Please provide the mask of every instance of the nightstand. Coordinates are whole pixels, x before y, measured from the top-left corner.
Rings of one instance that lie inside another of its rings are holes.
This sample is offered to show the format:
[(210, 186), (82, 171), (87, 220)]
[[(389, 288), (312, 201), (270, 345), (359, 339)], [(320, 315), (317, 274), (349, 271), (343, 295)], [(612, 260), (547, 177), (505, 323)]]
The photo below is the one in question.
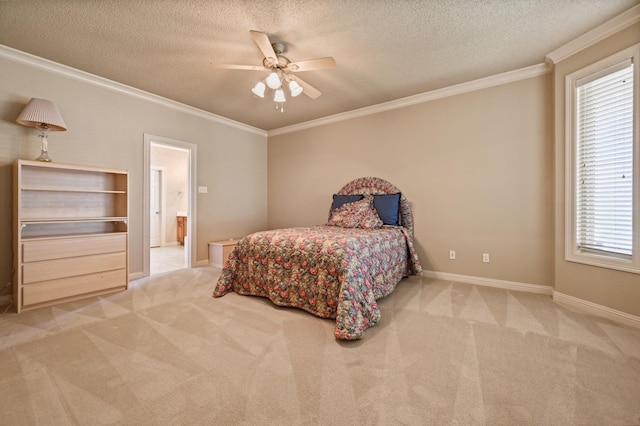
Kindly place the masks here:
[(229, 240), (210, 242), (208, 243), (209, 249), (209, 264), (213, 266), (219, 267), (223, 267), (225, 262), (237, 244), (241, 240), (237, 239), (229, 239)]

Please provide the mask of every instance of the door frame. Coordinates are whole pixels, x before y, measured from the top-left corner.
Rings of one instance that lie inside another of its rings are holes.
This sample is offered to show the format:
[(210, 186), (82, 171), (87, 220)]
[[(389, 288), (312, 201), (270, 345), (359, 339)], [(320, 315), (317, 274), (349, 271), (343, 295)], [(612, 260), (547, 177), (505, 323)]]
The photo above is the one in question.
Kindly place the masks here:
[(146, 277), (150, 275), (150, 221), (149, 214), (150, 203), (149, 199), (150, 195), (150, 174), (151, 166), (150, 162), (151, 144), (163, 145), (167, 147), (183, 149), (188, 151), (188, 194), (187, 225), (188, 245), (185, 246), (188, 267), (192, 267), (196, 266), (197, 260), (197, 193), (195, 188), (197, 172), (196, 168), (197, 160), (197, 145), (190, 143), (159, 136), (144, 133), (143, 178), (143, 218), (143, 276)]
[[(158, 236), (159, 240), (159, 247), (164, 247), (166, 244), (166, 218), (164, 213), (166, 209), (165, 202), (165, 196), (164, 167), (154, 166), (150, 166), (150, 172), (157, 170), (159, 173), (159, 184), (160, 188), (159, 195), (159, 208), (160, 212), (159, 217), (159, 227), (160, 227)], [(151, 227), (149, 225), (149, 230)], [(150, 191), (149, 194), (150, 197)]]

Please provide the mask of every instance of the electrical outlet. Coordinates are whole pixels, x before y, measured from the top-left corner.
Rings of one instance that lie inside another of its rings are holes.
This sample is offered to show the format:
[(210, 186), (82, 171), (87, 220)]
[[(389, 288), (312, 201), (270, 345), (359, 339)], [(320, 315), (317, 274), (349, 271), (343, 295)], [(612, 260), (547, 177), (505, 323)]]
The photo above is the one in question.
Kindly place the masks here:
[(455, 260), (456, 258), (456, 252), (454, 250), (450, 250), (449, 255), (449, 259), (451, 260)]
[(490, 262), (490, 258), (489, 253), (483, 253), (482, 257), (482, 261), (485, 263), (489, 263)]

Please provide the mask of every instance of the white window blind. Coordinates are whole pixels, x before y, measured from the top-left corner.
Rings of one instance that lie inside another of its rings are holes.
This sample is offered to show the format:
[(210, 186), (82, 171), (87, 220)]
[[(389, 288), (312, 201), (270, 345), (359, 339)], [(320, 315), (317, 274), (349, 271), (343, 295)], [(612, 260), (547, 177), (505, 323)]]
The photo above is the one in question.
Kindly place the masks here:
[(633, 64), (628, 60), (576, 82), (576, 136), (577, 146), (575, 170), (576, 199), (576, 247), (583, 252), (593, 252), (630, 258), (633, 250), (633, 147), (634, 98)]

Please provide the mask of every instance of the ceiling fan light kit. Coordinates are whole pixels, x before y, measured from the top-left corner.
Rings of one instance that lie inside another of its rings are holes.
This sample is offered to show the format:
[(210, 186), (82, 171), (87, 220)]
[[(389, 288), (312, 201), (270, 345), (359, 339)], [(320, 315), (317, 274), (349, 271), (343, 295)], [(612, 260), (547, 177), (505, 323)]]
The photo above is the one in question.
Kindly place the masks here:
[(281, 86), (281, 80), (277, 72), (271, 72), (267, 78), (266, 81), (267, 86), (272, 89), (275, 90), (280, 88)]
[(264, 79), (259, 81), (251, 90), (257, 97), (264, 98), (267, 87), (275, 92), (273, 100), (276, 104), (276, 109), (284, 112), (283, 104), (286, 100), (285, 93), (282, 87), (287, 82), (292, 98), (304, 93), (312, 99), (319, 97), (322, 93), (298, 77), (291, 74), (296, 72), (335, 68), (336, 64), (334, 59), (330, 57), (320, 58), (292, 63), (288, 58), (282, 56), (286, 46), (282, 43), (271, 43), (266, 34), (254, 30), (250, 31), (255, 42), (263, 54), (262, 68), (258, 66), (242, 65), (218, 65), (218, 68), (258, 71), (268, 70), (270, 74)]
[(284, 90), (280, 89), (278, 89), (275, 91), (274, 102), (279, 103), (287, 102), (284, 94)]
[(289, 88), (292, 96), (295, 97), (302, 93), (303, 89), (295, 80), (291, 80), (289, 83)]
[(253, 93), (257, 96), (263, 98), (265, 93), (266, 87), (265, 83), (263, 81), (259, 81), (254, 87), (252, 90)]

